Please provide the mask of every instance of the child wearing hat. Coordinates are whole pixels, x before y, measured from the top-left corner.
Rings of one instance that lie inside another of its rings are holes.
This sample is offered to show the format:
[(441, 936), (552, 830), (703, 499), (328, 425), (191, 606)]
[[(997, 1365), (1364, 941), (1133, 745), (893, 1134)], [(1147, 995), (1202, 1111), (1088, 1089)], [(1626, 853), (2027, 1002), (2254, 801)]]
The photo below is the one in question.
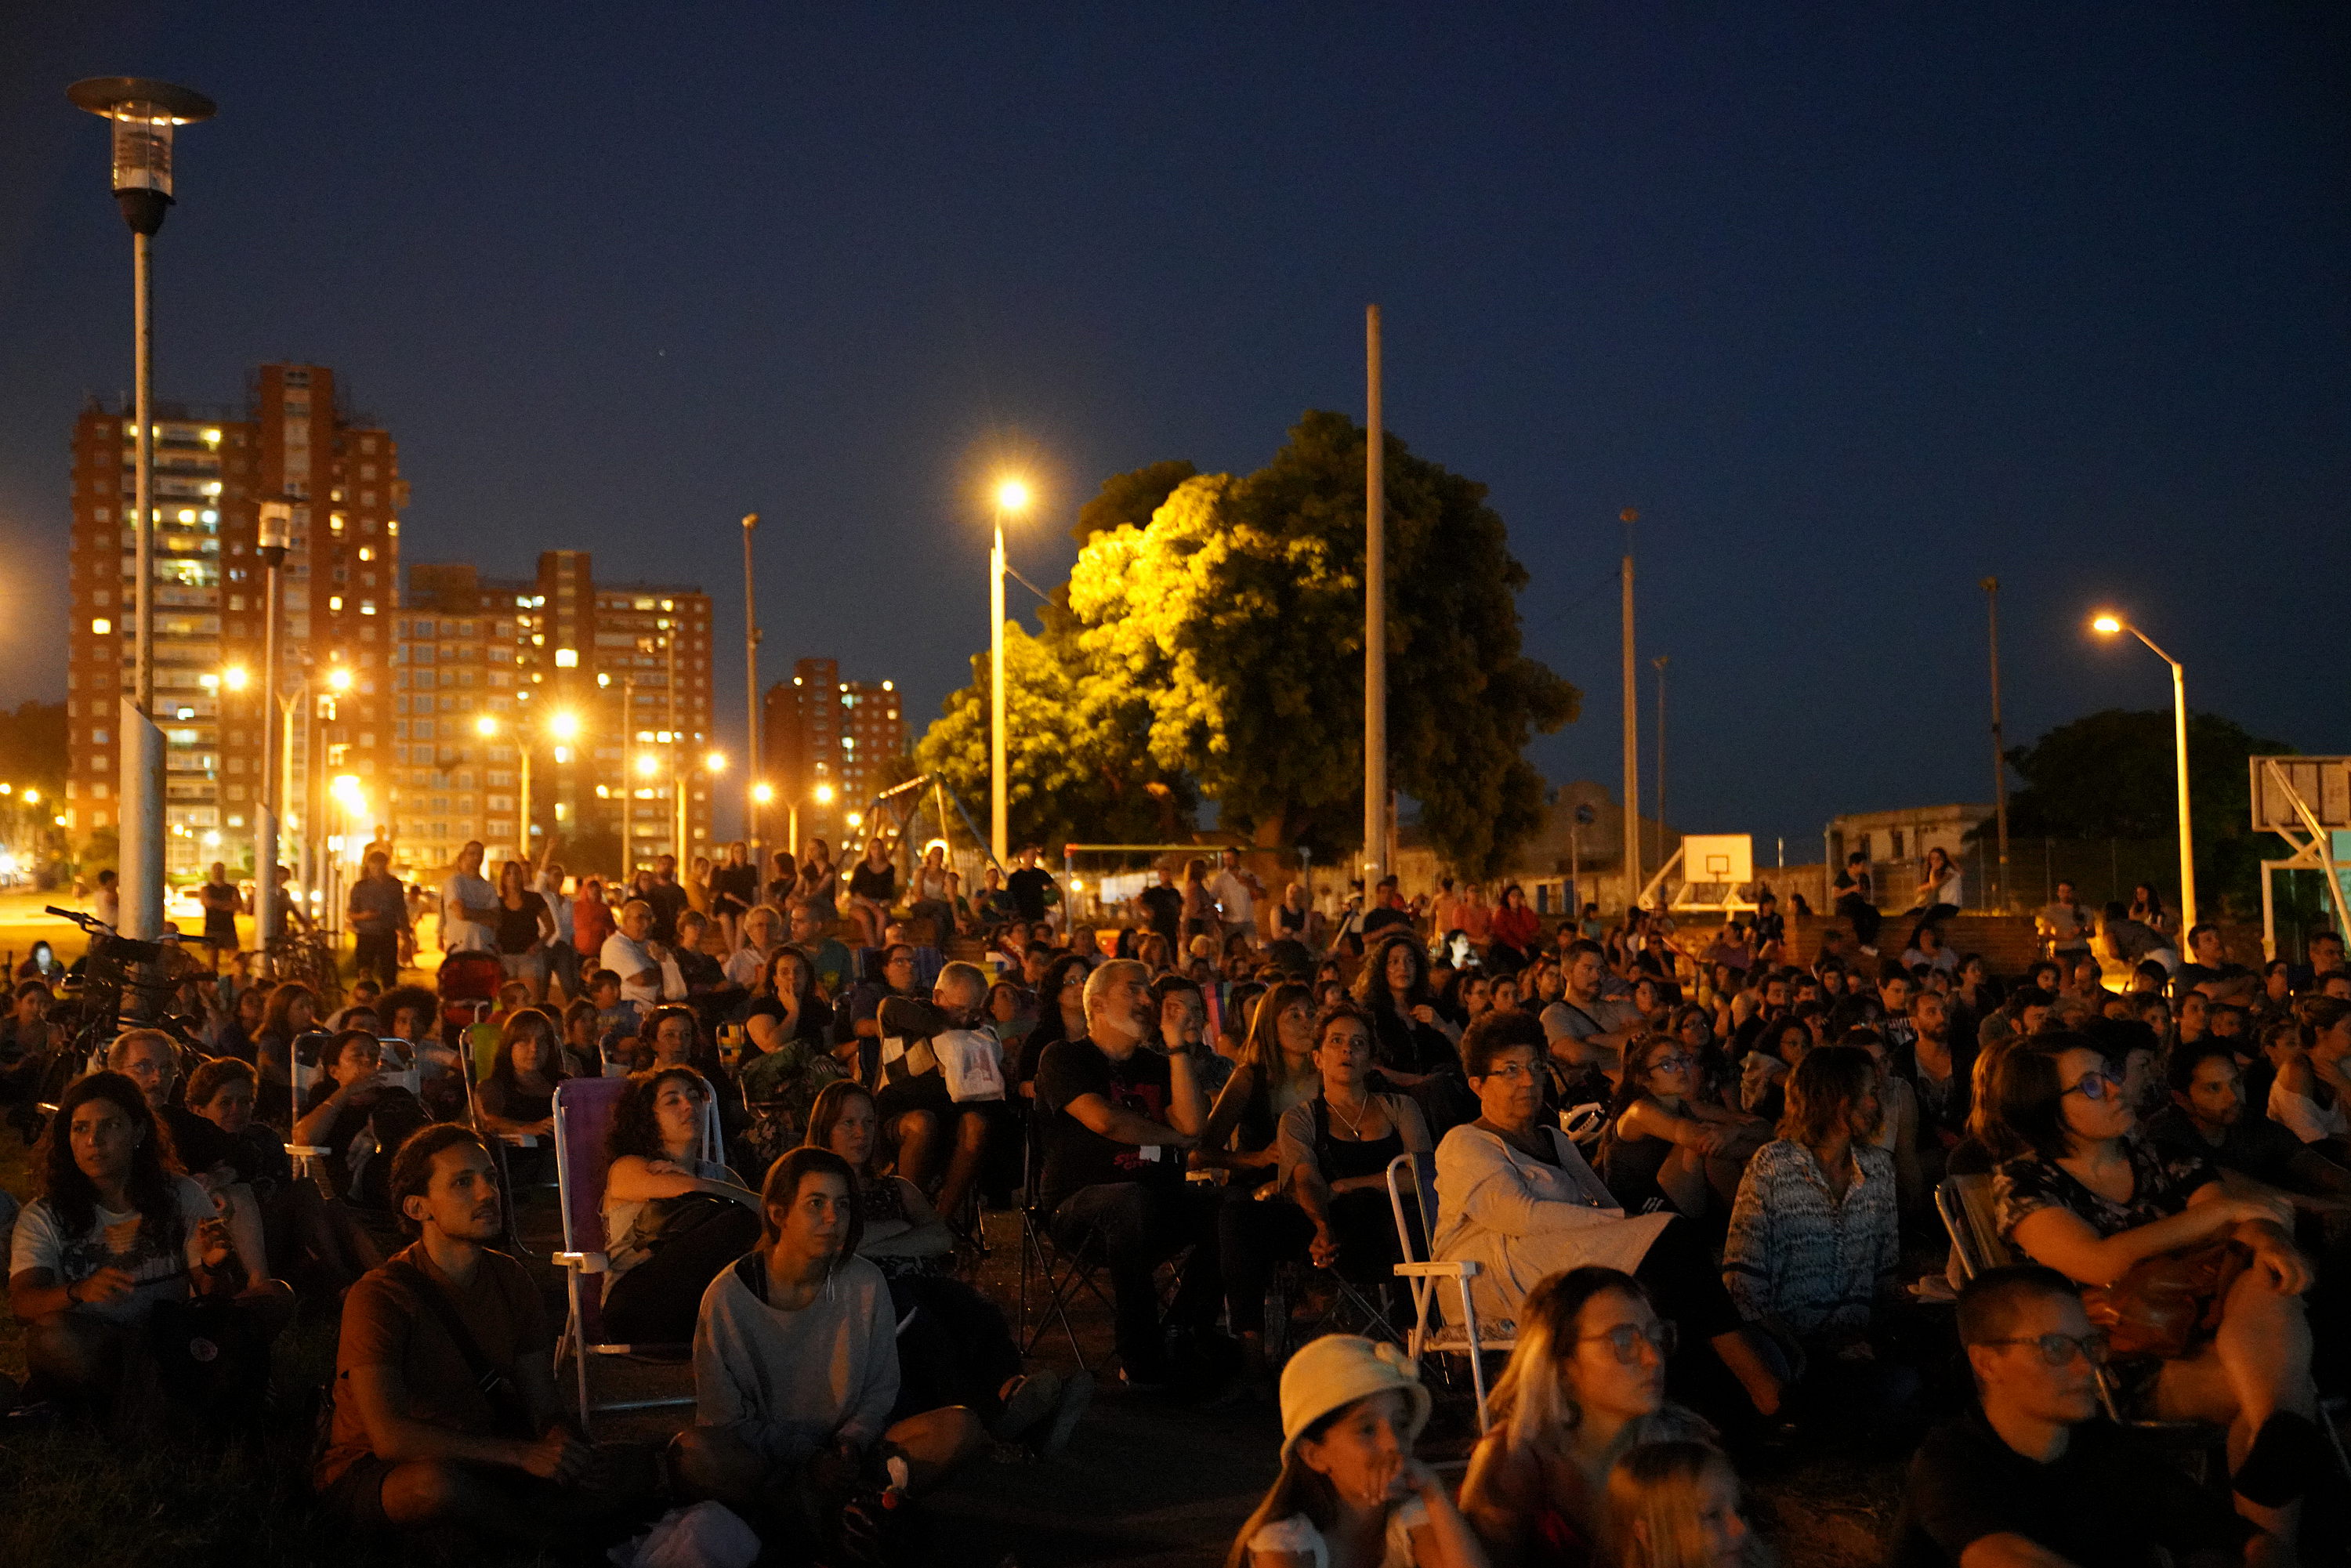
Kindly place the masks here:
[(1336, 1333), (1312, 1341), (1292, 1356), (1280, 1379), (1280, 1402), (1284, 1436), (1280, 1471), (1270, 1492), (1240, 1531), (1226, 1568), (1488, 1568), (1486, 1553), (1440, 1480), (1413, 1456), (1413, 1446), (1429, 1415), (1431, 1401), (1413, 1362), (1395, 1346)]

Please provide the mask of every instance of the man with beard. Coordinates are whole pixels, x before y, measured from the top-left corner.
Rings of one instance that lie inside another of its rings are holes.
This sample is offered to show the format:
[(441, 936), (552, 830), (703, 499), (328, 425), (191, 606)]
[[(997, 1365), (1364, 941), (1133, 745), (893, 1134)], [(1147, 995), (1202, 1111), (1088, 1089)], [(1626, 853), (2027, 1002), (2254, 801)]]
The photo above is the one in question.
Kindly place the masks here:
[(1918, 1153), (1921, 1178), (1929, 1189), (1942, 1180), (1946, 1153), (1965, 1136), (1971, 1106), (1972, 1074), (1977, 1052), (1971, 1042), (1963, 1048), (1953, 1040), (1948, 998), (1933, 991), (1920, 991), (1910, 1001), (1911, 1040), (1892, 1049), (1889, 1071), (1910, 1084), (1918, 1107)]
[(2170, 1104), (2147, 1120), (2147, 1135), (2168, 1155), (2200, 1157), (2228, 1172), (2286, 1195), (2328, 1201), (2304, 1206), (2335, 1207), (2351, 1199), (2351, 1173), (2304, 1145), (2279, 1123), (2245, 1113), (2247, 1099), (2237, 1054), (2225, 1040), (2210, 1039), (2174, 1050), (2167, 1069)]
[(451, 1526), (543, 1545), (624, 1501), (609, 1482), (610, 1461), (560, 1421), (550, 1357), (552, 1340), (536, 1286), (519, 1262), (490, 1247), (501, 1234), (501, 1200), (490, 1155), (471, 1129), (446, 1122), (422, 1128), (401, 1145), (389, 1177), (392, 1199), (414, 1243), (353, 1285), (345, 1301), (338, 1352), (331, 1442), (315, 1477), (323, 1505), (346, 1523), (371, 1529)]

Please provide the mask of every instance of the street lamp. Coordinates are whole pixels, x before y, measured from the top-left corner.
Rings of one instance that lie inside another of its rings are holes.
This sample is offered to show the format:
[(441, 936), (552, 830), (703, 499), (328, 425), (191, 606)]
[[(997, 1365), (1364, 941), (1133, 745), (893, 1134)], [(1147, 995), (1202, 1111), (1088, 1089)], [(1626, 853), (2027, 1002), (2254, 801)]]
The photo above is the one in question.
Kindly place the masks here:
[(2092, 631), (2108, 637), (2128, 632), (2170, 667), (2173, 685), (2180, 903), (2183, 933), (2197, 921), (2189, 789), (2189, 762), (2188, 744), (2188, 712), (2184, 691), (2184, 666), (2148, 638), (2142, 631), (2112, 612), (2098, 614), (2091, 622)]
[[(799, 801), (796, 797), (788, 803), (789, 818), (789, 848), (796, 862), (799, 851)], [(813, 800), (820, 805), (830, 805), (834, 798), (834, 790), (829, 783), (819, 783), (812, 792)], [(771, 787), (764, 783), (758, 786), (755, 791), (755, 799), (763, 803), (771, 800), (774, 793)]]
[(1015, 476), (1002, 479), (996, 488), (993, 547), (991, 559), (991, 686), (990, 700), (991, 855), (1000, 866), (1008, 860), (1008, 826), (1005, 653), (1005, 595), (1006, 557), (1003, 523), (1008, 513), (1017, 516), (1027, 509), (1032, 497), (1028, 484)]
[[(756, 774), (763, 759), (760, 740), (760, 705), (758, 676), (758, 652), (761, 635), (757, 624), (753, 584), (753, 535), (759, 519), (757, 512), (745, 515), (742, 520), (744, 561), (745, 651), (747, 678), (747, 783)], [(747, 798), (744, 829), (748, 862), (756, 867), (761, 864), (758, 831), (758, 793), (755, 786)]]
[(275, 873), (279, 852), (279, 825), (281, 810), (277, 683), (279, 673), (278, 634), (281, 570), (290, 543), (291, 503), (264, 501), (258, 508), (257, 548), (265, 568), (265, 614), (262, 720), (261, 801), (255, 825), (255, 910), (258, 945), (263, 954), (262, 973), (268, 974), (267, 946), (278, 925), (277, 907), (279, 892)]
[(134, 473), (134, 683), (132, 694), (121, 701), (120, 930), (125, 936), (152, 940), (162, 933), (164, 761), (162, 735), (153, 723), (153, 430), (152, 401), (152, 241), (175, 201), (172, 160), (175, 129), (211, 118), (217, 106), (193, 89), (157, 80), (120, 77), (89, 78), (70, 85), (68, 98), (78, 106), (111, 122), (112, 131), (111, 189), (133, 237), (135, 468)]

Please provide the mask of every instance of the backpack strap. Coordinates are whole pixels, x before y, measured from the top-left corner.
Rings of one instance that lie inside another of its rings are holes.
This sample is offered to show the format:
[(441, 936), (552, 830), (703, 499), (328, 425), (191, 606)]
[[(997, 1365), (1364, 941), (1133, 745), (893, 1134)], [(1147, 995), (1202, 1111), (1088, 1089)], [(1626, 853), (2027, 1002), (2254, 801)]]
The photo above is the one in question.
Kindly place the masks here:
[(504, 1372), (493, 1366), (446, 1293), (423, 1270), (406, 1260), (395, 1258), (384, 1265), (386, 1271), (405, 1282), (450, 1338), (500, 1425), (517, 1436), (528, 1435), (531, 1423), (518, 1390)]

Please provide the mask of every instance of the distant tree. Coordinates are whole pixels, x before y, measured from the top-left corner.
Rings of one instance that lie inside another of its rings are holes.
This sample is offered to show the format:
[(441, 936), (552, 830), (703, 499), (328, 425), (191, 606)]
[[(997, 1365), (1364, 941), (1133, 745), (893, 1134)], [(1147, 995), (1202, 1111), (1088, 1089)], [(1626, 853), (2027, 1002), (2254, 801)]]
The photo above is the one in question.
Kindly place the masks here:
[(53, 798), (61, 798), (68, 768), (67, 714), (63, 702), (25, 701), (12, 712), (0, 709), (0, 779), (19, 791), (29, 784)]
[[(1095, 533), (1074, 568), (1066, 596), (1081, 652), (1070, 670), (1084, 727), (1141, 737), (1159, 768), (1193, 778), (1226, 821), (1269, 844), (1304, 844), (1329, 858), (1361, 846), (1364, 432), (1343, 414), (1310, 411), (1267, 466), (1247, 476), (1203, 476), (1183, 479), (1147, 521)], [(1480, 485), (1414, 455), (1393, 435), (1385, 443), (1389, 587), (1389, 728), (1393, 786), (1417, 800), (1430, 842), (1445, 863), (1479, 879), (1498, 873), (1541, 821), (1541, 779), (1520, 754), (1529, 737), (1574, 718), (1578, 692), (1522, 652), (1515, 594), (1528, 580)], [(1163, 465), (1133, 476), (1131, 497), (1173, 474)]]
[(1096, 497), (1081, 507), (1071, 535), (1081, 548), (1098, 534), (1111, 531), (1122, 526), (1144, 527), (1177, 487), (1198, 474), (1196, 466), (1188, 460), (1165, 460), (1105, 480)]
[[(2169, 710), (2131, 711), (2108, 709), (2069, 722), (2006, 754), (2026, 786), (2011, 797), (2011, 831), (2019, 836), (2084, 840), (2107, 839), (2158, 840), (2177, 836), (2175, 718)], [(2220, 715), (2190, 713), (2189, 724), (2189, 788), (2199, 902), (2224, 894), (2237, 912), (2258, 905), (2258, 861), (2283, 856), (2283, 845), (2273, 836), (2251, 831), (2249, 758), (2293, 752), (2288, 743), (2256, 737)]]

